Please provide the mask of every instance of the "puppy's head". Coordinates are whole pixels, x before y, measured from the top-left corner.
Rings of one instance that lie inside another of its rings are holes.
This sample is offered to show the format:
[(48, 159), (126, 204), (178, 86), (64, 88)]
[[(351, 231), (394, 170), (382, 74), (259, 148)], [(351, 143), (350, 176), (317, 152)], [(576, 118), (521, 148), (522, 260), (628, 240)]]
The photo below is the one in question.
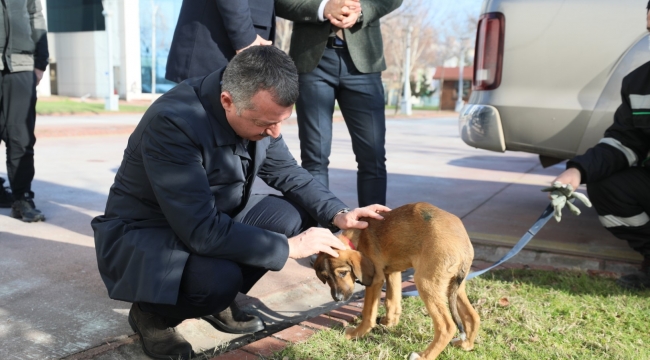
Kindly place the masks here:
[(319, 255), (314, 263), (314, 268), (319, 279), (330, 286), (332, 298), (336, 301), (347, 301), (353, 293), (355, 280), (366, 286), (371, 285), (375, 272), (374, 265), (372, 261), (359, 252), (354, 250), (340, 250), (338, 258), (334, 258), (324, 252)]

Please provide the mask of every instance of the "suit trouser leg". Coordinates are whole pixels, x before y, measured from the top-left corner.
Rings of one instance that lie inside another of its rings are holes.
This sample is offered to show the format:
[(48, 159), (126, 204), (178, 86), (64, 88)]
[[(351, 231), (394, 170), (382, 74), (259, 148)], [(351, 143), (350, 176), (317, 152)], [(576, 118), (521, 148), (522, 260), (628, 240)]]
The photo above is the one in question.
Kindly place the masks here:
[(377, 203), (386, 204), (387, 176), (385, 162), (385, 123), (383, 87), (379, 73), (363, 74), (356, 70), (347, 49), (332, 49), (326, 48), (317, 68), (310, 73), (300, 74), (300, 96), (296, 105), (298, 119), (302, 166), (324, 185), (329, 186), (328, 177), (329, 157), (331, 153), (332, 133), (332, 116), (334, 105), (334, 98), (338, 101), (351, 137), (353, 149), (358, 164), (357, 187), (359, 207)]
[(386, 204), (387, 179), (385, 141), (386, 130), (384, 94), (383, 85), (381, 81), (381, 73), (360, 73), (355, 67), (347, 50), (336, 50), (340, 53), (341, 65), (339, 89), (337, 99), (347, 126), (351, 138), (353, 150), (358, 165), (357, 180), (357, 189), (359, 206), (365, 206), (373, 204)]
[(650, 168), (629, 168), (598, 182), (587, 184), (588, 195), (598, 214), (601, 224), (615, 236), (628, 242), (630, 247), (642, 254), (646, 259), (650, 260)]
[[(247, 293), (268, 270), (261, 268), (236, 263), (226, 259), (218, 259), (191, 254), (184, 268), (179, 291), (179, 296), (175, 305), (144, 303), (138, 303), (143, 311), (157, 314), (166, 318), (169, 326), (174, 326), (186, 319), (210, 315), (224, 310), (232, 303), (239, 292)], [(233, 220), (284, 234), (288, 237), (294, 236), (310, 227), (315, 226), (316, 222), (306, 211), (290, 201), (280, 196), (270, 195), (253, 195), (251, 201), (254, 206), (247, 207), (234, 218)]]
[(0, 76), (0, 98), (1, 113), (0, 118), (0, 139), (5, 142), (7, 149), (7, 158), (6, 162), (8, 178), (15, 198), (20, 199), (26, 196), (33, 197), (31, 186), (35, 173), (34, 164), (34, 147), (36, 139), (34, 134), (35, 124), (35, 105), (36, 101), (35, 78), (34, 72), (30, 71), (11, 73), (4, 70)]
[(332, 139), (332, 119), (338, 82), (338, 75), (339, 65), (338, 58), (332, 49), (326, 49), (316, 69), (308, 73), (299, 74), (299, 91), (300, 95), (296, 103), (296, 108), (301, 154), (301, 166), (325, 186), (329, 188), (328, 170)]

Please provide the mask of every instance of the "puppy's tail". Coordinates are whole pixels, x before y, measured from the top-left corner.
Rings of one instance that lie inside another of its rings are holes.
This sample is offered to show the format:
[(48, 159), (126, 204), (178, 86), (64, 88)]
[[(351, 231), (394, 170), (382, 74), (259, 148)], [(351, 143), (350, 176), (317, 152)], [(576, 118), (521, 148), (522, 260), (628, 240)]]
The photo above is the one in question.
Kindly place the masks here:
[(456, 276), (452, 278), (449, 287), (449, 297), (448, 302), (453, 320), (457, 326), (459, 331), (459, 337), (462, 341), (466, 339), (466, 334), (461, 320), (458, 312), (457, 301), (457, 292), (459, 287), (465, 279), (466, 275), (466, 271), (465, 266), (461, 266)]

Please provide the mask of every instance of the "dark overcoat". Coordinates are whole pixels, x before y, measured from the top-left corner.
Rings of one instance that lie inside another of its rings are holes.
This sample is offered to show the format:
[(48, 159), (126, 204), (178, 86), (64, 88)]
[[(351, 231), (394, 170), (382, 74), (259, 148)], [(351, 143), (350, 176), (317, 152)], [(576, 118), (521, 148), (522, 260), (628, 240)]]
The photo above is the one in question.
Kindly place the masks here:
[(235, 54), (236, 49), (241, 49), (251, 44), (259, 34), (264, 39), (273, 41), (275, 36), (274, 0), (183, 0), (167, 61), (165, 78), (175, 82), (180, 82), (191, 77), (205, 76), (222, 67), (226, 66)]
[[(147, 111), (129, 139), (123, 158), (108, 197), (105, 214), (92, 219), (99, 271), (111, 298), (125, 301), (175, 304), (185, 262), (190, 254), (227, 259), (243, 264), (273, 270), (282, 269), (288, 257), (289, 250), (287, 236), (233, 221), (233, 217), (244, 208), (250, 195), (253, 180), (246, 181), (242, 165), (242, 157), (248, 157), (248, 153), (228, 122), (220, 102), (221, 70), (206, 77), (187, 80), (160, 97)], [(276, 139), (268, 137), (256, 143), (252, 171), (270, 186), (305, 209), (323, 225), (328, 224), (335, 214), (347, 206), (297, 164), (281, 136)]]

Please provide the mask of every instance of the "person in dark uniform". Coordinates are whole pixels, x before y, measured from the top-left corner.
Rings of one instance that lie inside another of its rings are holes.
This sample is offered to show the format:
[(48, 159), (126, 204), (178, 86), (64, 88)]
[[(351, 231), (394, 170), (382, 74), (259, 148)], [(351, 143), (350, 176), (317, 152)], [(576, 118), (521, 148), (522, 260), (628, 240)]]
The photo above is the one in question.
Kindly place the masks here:
[(35, 114), (36, 96), (36, 87), (40, 81), (47, 66), (49, 57), (46, 25), (39, 0), (7, 0), (0, 3), (0, 78), (0, 140), (5, 142), (7, 149), (6, 165), (11, 192), (3, 186), (4, 179), (0, 178), (0, 207), (12, 207), (11, 216), (26, 222), (36, 222), (45, 220), (45, 216), (36, 208), (33, 200), (34, 196), (31, 186), (35, 174), (34, 159), (34, 147), (36, 140), (34, 133), (36, 118)]
[(225, 66), (235, 54), (250, 46), (257, 45), (271, 45), (275, 35), (274, 0), (183, 0), (167, 61), (165, 78), (178, 83), (189, 78), (199, 76), (205, 76)]
[[(133, 329), (141, 335), (143, 348), (148, 355), (158, 358), (188, 357), (192, 347), (173, 328), (185, 319), (203, 317), (224, 332), (247, 333), (263, 330), (264, 325), (259, 318), (239, 310), (234, 299), (238, 292), (246, 293), (269, 270), (281, 270), (288, 258), (303, 258), (322, 251), (337, 256), (333, 249), (342, 249), (344, 245), (330, 232), (337, 229), (364, 228), (368, 223), (357, 220), (362, 217), (382, 218), (376, 212), (390, 210), (383, 205), (375, 205), (351, 210), (295, 162), (280, 133), (282, 121), (290, 116), (298, 94), (298, 74), (290, 57), (273, 46), (254, 46), (235, 56), (228, 66), (203, 77), (188, 79), (157, 99), (147, 111), (129, 139), (122, 162), (110, 191), (104, 215), (92, 219), (99, 271), (111, 298), (133, 303), (128, 319)], [(281, 192), (283, 196), (251, 194), (255, 177)]]
[[(631, 248), (639, 252), (644, 258), (640, 271), (620, 277), (616, 283), (626, 288), (637, 289), (650, 288), (650, 106), (650, 61), (633, 71), (624, 78), (621, 90), (622, 103), (616, 111), (613, 124), (608, 128), (599, 143), (584, 154), (573, 158), (567, 164), (567, 169), (553, 181), (571, 185), (575, 189), (581, 184), (587, 184), (588, 195), (598, 214), (601, 224), (616, 237), (627, 241)], [(647, 6), (647, 27), (650, 32), (650, 1)]]

